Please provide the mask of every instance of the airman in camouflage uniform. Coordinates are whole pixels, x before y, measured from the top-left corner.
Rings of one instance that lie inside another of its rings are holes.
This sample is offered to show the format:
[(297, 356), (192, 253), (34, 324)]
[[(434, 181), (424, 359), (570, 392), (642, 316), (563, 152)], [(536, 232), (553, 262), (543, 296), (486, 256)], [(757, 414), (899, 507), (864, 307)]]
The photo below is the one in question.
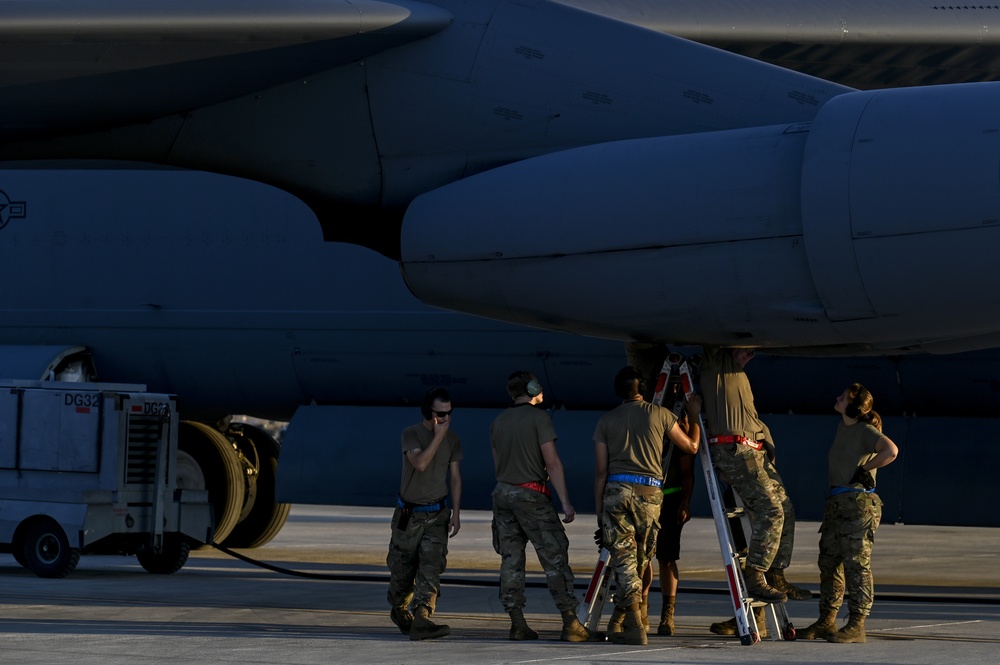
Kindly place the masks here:
[[(660, 528), (657, 536), (656, 551), (662, 600), (660, 621), (656, 631), (660, 635), (675, 635), (674, 616), (679, 578), (678, 562), (680, 555), (680, 543), (683, 526), (691, 519), (690, 504), (694, 486), (694, 456), (668, 447), (664, 461), (663, 496), (658, 523)], [(669, 347), (661, 342), (626, 342), (627, 364), (641, 372), (646, 384), (646, 389), (642, 395), (649, 402), (655, 395), (658, 378), (668, 357), (679, 366), (683, 359), (680, 354), (672, 354)], [(652, 568), (647, 568), (643, 576), (643, 596), (640, 605), (644, 625), (648, 631), (650, 627), (648, 620), (648, 599), (653, 579)], [(680, 385), (666, 384), (663, 405), (671, 408), (679, 395)], [(616, 632), (613, 628), (609, 626), (609, 632)], [(685, 418), (680, 423), (686, 427)]]
[[(753, 350), (705, 347), (705, 357), (701, 370), (701, 384), (704, 395), (707, 434), (712, 459), (722, 480), (730, 485), (741, 498), (749, 511), (752, 532), (745, 567), (746, 588), (752, 597), (768, 602), (785, 602), (788, 598), (803, 599), (811, 597), (810, 592), (790, 584), (784, 577), (784, 570), (790, 563), (794, 541), (794, 509), (774, 464), (774, 444), (767, 426), (758, 418), (748, 378), (743, 368), (753, 356)], [(711, 631), (726, 635), (735, 633), (735, 619), (713, 625)]]
[(876, 493), (852, 492), (829, 497), (826, 502), (823, 520), (820, 530), (820, 549), (818, 563), (821, 575), (820, 598), (820, 614), (831, 612), (836, 615), (840, 608), (845, 594), (849, 588), (848, 604), (851, 611), (866, 616), (870, 613), (873, 602), (874, 592), (870, 566), (875, 531), (880, 524), (882, 512), (882, 502)]
[[(448, 526), (453, 512), (446, 507), (434, 512), (412, 512), (404, 530), (399, 527), (402, 515), (407, 511), (397, 506), (392, 519), (392, 535), (387, 561), (390, 572), (390, 585), (387, 597), (391, 606), (402, 610), (392, 616), (412, 607), (426, 606), (433, 615), (440, 584), (440, 577), (446, 565), (448, 549)], [(409, 627), (399, 626), (404, 634), (409, 634)]]
[[(455, 536), (460, 528), (461, 479), (460, 466), (462, 451), (460, 439), (450, 428), (452, 408), (448, 392), (438, 387), (426, 393), (421, 409), (424, 420), (404, 430), (402, 437), (403, 462), (400, 492), (391, 525), (392, 533), (386, 562), (391, 573), (387, 599), (391, 607), (390, 617), (400, 630), (414, 640), (442, 637), (451, 633), (448, 626), (435, 624), (431, 621), (440, 587), (440, 577), (446, 567), (449, 536)], [(451, 508), (445, 504), (450, 485)]]
[(616, 586), (614, 623), (617, 616), (624, 615), (623, 630), (609, 635), (613, 642), (627, 644), (646, 644), (648, 639), (641, 615), (642, 574), (655, 554), (660, 506), (663, 498), (662, 490), (664, 442), (667, 437), (682, 451), (693, 454), (697, 452), (700, 433), (696, 422), (702, 403), (697, 396), (688, 404), (690, 430), (683, 432), (671, 410), (646, 402), (642, 397), (645, 387), (641, 372), (629, 366), (622, 369), (614, 378), (615, 393), (624, 400), (621, 405), (601, 418), (595, 430), (595, 500), (603, 543), (611, 553), (609, 569), (614, 575)]
[(518, 371), (510, 375), (506, 388), (515, 404), (496, 418), (491, 427), (491, 441), (498, 483), (493, 493), (493, 532), (494, 548), (501, 557), (500, 580), (500, 599), (511, 620), (509, 640), (534, 640), (539, 635), (528, 626), (523, 615), (526, 544), (531, 541), (544, 570), (550, 592), (563, 618), (562, 640), (571, 642), (604, 641), (604, 633), (592, 633), (579, 622), (576, 612), (578, 601), (573, 589), (574, 579), (568, 558), (568, 539), (551, 500), (547, 482), (550, 478), (565, 514), (564, 523), (573, 522), (576, 512), (569, 500), (562, 463), (556, 448), (556, 434), (549, 415), (535, 406), (543, 401), (543, 390), (536, 377), (528, 372)]
[[(872, 394), (859, 384), (853, 384), (836, 399), (835, 410), (843, 416), (829, 454), (829, 486), (819, 546), (820, 590), (820, 619), (799, 633), (803, 639), (823, 638), (832, 642), (866, 642), (865, 621), (871, 610), (874, 592), (870, 565), (874, 534), (881, 520), (882, 502), (874, 491), (876, 471), (892, 462), (898, 454), (898, 447), (881, 432), (881, 419), (872, 408), (873, 400)], [(850, 615), (848, 623), (838, 631), (835, 620), (846, 593)]]

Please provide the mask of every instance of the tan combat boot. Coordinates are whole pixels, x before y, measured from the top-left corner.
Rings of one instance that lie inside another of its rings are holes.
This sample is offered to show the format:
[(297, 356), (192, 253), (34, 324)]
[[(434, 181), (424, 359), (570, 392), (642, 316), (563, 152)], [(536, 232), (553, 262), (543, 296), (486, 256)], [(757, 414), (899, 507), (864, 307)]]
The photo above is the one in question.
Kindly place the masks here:
[(822, 612), (820, 617), (817, 621), (800, 631), (796, 631), (796, 639), (825, 639), (830, 635), (837, 631), (836, 621), (837, 611)]
[(747, 589), (747, 593), (754, 599), (770, 603), (773, 602), (783, 603), (787, 601), (787, 597), (785, 593), (769, 585), (766, 581), (764, 571), (749, 566), (744, 573)]
[(433, 623), (430, 619), (430, 609), (424, 605), (420, 605), (415, 609), (409, 635), (411, 640), (419, 640), (439, 638), (450, 634), (450, 628), (446, 625), (438, 625)]
[(609, 639), (616, 644), (641, 645), (648, 645), (648, 640), (647, 633), (642, 623), (640, 606), (638, 602), (634, 602), (625, 609), (625, 618), (622, 632), (614, 633), (610, 634)]
[(711, 633), (723, 636), (731, 636), (736, 634), (737, 624), (735, 616), (723, 622), (716, 622), (711, 624), (709, 629)]
[[(726, 636), (734, 636), (737, 632), (737, 625), (736, 618), (732, 617), (726, 621), (711, 624), (709, 630), (714, 634)], [(753, 611), (758, 631), (758, 637), (761, 639), (767, 638), (768, 632), (764, 608), (764, 606), (754, 607)]]
[(608, 635), (622, 632), (625, 613), (623, 610), (615, 606), (609, 620), (606, 631)]
[(575, 609), (562, 612), (563, 626), (560, 638), (562, 641), (573, 642), (601, 642), (605, 641), (605, 634), (601, 632), (593, 632), (580, 623)]
[(771, 568), (765, 575), (765, 579), (770, 586), (785, 594), (789, 599), (796, 600), (804, 600), (811, 599), (812, 595), (810, 591), (804, 589), (796, 586), (787, 581), (784, 575), (784, 570), (779, 568)]
[(662, 605), (660, 622), (657, 629), (657, 635), (663, 635), (670, 636), (675, 634), (674, 620), (673, 622), (675, 608), (676, 596), (664, 596)]
[(413, 614), (405, 607), (392, 607), (390, 617), (393, 622), (399, 629), (402, 634), (409, 634), (413, 620)]
[(865, 643), (866, 639), (865, 622), (866, 616), (851, 611), (848, 623), (841, 629), (825, 637), (828, 642), (841, 643)]
[(517, 609), (509, 612), (511, 623), (511, 627), (509, 633), (509, 640), (513, 641), (538, 640), (538, 633), (532, 630), (527, 624), (521, 609)]
[(765, 607), (760, 606), (758, 607), (754, 607), (753, 610), (755, 621), (758, 631), (758, 637), (762, 640), (768, 636), (768, 630), (765, 612)]

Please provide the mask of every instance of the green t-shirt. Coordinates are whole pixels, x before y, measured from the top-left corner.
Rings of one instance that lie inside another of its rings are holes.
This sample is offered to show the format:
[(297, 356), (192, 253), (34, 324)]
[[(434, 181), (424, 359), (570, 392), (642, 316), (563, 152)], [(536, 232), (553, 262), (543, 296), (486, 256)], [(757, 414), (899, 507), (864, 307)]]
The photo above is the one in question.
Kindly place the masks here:
[[(860, 421), (852, 425), (847, 425), (841, 418), (834, 441), (828, 453), (829, 475), (829, 483), (831, 487), (841, 486), (846, 487), (852, 486), (850, 481), (859, 466), (868, 462), (876, 455), (876, 444), (883, 435), (880, 431), (868, 423)], [(870, 470), (874, 479), (877, 470)], [(861, 487), (856, 482), (853, 486)]]
[(403, 455), (402, 474), (400, 488), (400, 496), (407, 502), (426, 505), (444, 498), (448, 494), (447, 476), (450, 463), (462, 460), (461, 442), (457, 434), (450, 428), (428, 467), (422, 472), (417, 472), (406, 455), (408, 450), (425, 450), (431, 443), (434, 437), (434, 431), (430, 430), (421, 422), (411, 426), (404, 430), (401, 437)]
[(663, 477), (662, 460), (664, 453), (664, 437), (678, 420), (669, 409), (640, 400), (625, 402), (599, 419), (594, 435), (595, 442), (604, 442), (608, 447), (608, 474), (640, 474), (659, 479)]
[(548, 475), (540, 446), (557, 438), (550, 416), (545, 412), (529, 404), (525, 404), (508, 408), (495, 419), (491, 427), (491, 444), (496, 456), (496, 476), (498, 481), (513, 484), (521, 484), (529, 482), (544, 482), (548, 480)]
[(744, 371), (732, 357), (731, 349), (716, 347), (704, 347), (705, 355), (701, 370), (701, 384), (707, 433), (709, 437), (724, 435), (739, 435), (755, 441), (763, 440), (774, 444), (767, 426), (759, 419), (754, 403), (753, 395), (748, 378)]

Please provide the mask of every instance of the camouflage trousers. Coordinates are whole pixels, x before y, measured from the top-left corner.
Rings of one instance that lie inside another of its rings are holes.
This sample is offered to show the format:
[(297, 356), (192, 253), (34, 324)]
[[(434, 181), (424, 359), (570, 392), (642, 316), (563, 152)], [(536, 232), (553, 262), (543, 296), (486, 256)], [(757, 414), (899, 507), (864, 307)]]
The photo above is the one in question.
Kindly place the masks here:
[(617, 607), (624, 608), (642, 600), (642, 574), (655, 555), (657, 537), (660, 527), (658, 519), (663, 496), (660, 488), (616, 482), (608, 482), (604, 490), (602, 520), (604, 545), (610, 552), (609, 570), (614, 576), (616, 587), (614, 602)]
[(730, 485), (739, 495), (748, 509), (752, 533), (748, 548), (747, 565), (765, 571), (773, 567), (783, 569), (789, 566), (794, 543), (794, 508), (786, 493), (782, 480), (775, 467), (767, 457), (764, 451), (757, 451), (746, 445), (725, 444), (710, 446), (712, 459), (722, 480)]
[(500, 482), (493, 491), (493, 547), (501, 557), (499, 598), (506, 612), (524, 608), (526, 601), (524, 592), (525, 584), (526, 544), (530, 541), (534, 547), (539, 561), (545, 573), (549, 591), (559, 611), (575, 610), (579, 603), (573, 589), (574, 578), (568, 559), (568, 539), (563, 525), (549, 497), (531, 489)]
[(818, 565), (820, 570), (820, 612), (839, 611), (846, 593), (849, 609), (852, 614), (869, 615), (873, 602), (874, 588), (870, 565), (875, 531), (880, 523), (883, 503), (875, 493), (846, 492), (829, 497), (826, 502), (824, 517), (820, 530)]
[(399, 530), (398, 523), (402, 509), (397, 507), (392, 518), (392, 533), (386, 562), (390, 572), (390, 581), (386, 599), (392, 607), (407, 608), (412, 600), (413, 608), (425, 604), (433, 613), (440, 588), (440, 577), (446, 567), (448, 548), (448, 526), (451, 516), (451, 509), (447, 508), (436, 512), (416, 512), (412, 514), (405, 530)]

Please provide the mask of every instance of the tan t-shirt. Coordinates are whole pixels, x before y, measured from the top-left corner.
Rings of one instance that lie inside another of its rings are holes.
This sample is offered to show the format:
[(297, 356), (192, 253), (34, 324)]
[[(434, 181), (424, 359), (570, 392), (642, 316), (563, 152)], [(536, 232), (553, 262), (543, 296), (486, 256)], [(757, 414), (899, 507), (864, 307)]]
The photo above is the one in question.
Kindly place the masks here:
[(491, 427), (491, 444), (497, 459), (496, 476), (498, 481), (513, 484), (548, 481), (548, 476), (540, 446), (557, 438), (551, 419), (547, 413), (528, 404), (508, 408), (495, 419)]
[[(834, 441), (828, 453), (829, 473), (829, 483), (831, 487), (840, 486), (848, 487), (853, 485), (849, 482), (859, 466), (869, 462), (876, 454), (876, 444), (883, 435), (878, 429), (865, 422), (858, 422), (853, 425), (847, 425), (841, 418)], [(876, 475), (874, 468), (871, 472), (873, 479)], [(856, 482), (853, 486), (861, 487)]]
[(677, 421), (676, 416), (668, 409), (641, 400), (625, 402), (599, 419), (594, 435), (595, 442), (608, 444), (608, 474), (640, 474), (659, 479), (663, 477), (662, 460), (664, 453), (664, 437)]
[(731, 349), (716, 347), (704, 347), (705, 355), (701, 370), (701, 383), (707, 432), (709, 437), (724, 435), (739, 435), (755, 441), (765, 441), (774, 444), (767, 426), (759, 419), (754, 403), (753, 395), (748, 378), (744, 371), (732, 357)]
[(417, 472), (405, 454), (410, 450), (425, 450), (433, 440), (434, 432), (425, 427), (422, 422), (406, 428), (402, 434), (402, 444), (403, 458), (400, 495), (405, 501), (422, 505), (430, 504), (445, 497), (448, 492), (447, 478), (449, 463), (462, 460), (462, 451), (460, 439), (454, 431), (449, 429), (437, 452), (428, 467), (422, 472)]

